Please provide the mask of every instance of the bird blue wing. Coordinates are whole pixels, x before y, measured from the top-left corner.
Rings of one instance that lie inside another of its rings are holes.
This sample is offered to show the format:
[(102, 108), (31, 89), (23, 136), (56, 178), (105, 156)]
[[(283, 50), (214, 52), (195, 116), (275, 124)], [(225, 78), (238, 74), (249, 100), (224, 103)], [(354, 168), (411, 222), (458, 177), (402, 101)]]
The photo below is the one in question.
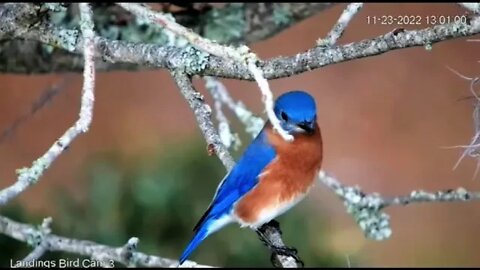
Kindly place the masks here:
[(218, 218), (224, 214), (228, 213), (236, 201), (252, 189), (258, 182), (258, 176), (270, 162), (274, 159), (276, 154), (274, 148), (269, 144), (264, 128), (247, 148), (232, 170), (230, 171), (219, 185), (212, 201), (208, 209), (200, 219), (194, 228), (196, 232), (208, 218), (214, 217)]
[(274, 149), (268, 142), (264, 128), (247, 148), (232, 170), (226, 176), (219, 185), (212, 201), (209, 207), (200, 219), (194, 228), (194, 235), (192, 239), (184, 250), (179, 259), (180, 266), (185, 261), (196, 248), (206, 237), (226, 224), (223, 220), (224, 216), (229, 214), (234, 204), (243, 196), (258, 184), (258, 177), (269, 163), (275, 158), (276, 154)]

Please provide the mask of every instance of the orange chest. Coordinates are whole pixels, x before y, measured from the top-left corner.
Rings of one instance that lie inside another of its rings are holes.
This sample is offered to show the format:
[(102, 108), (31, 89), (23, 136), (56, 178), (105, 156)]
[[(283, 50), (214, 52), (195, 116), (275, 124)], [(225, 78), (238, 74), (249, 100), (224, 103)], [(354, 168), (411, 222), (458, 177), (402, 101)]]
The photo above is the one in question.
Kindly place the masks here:
[(305, 194), (314, 183), (322, 164), (322, 152), (321, 145), (305, 145), (299, 145), (297, 149), (285, 151), (278, 151), (275, 160), (268, 166), (264, 170), (265, 174), (260, 177), (258, 188), (273, 189), (279, 197), (279, 201), (287, 200), (300, 194)]
[(271, 185), (276, 182), (292, 192), (304, 192), (313, 184), (319, 171), (323, 160), (323, 145), (320, 131), (317, 124), (316, 131), (313, 135), (297, 135), (293, 142), (286, 142), (277, 134), (270, 130), (268, 133), (268, 139), (276, 151), (276, 159), (265, 169), (266, 175), (262, 177), (261, 182), (266, 182)]
[(235, 212), (239, 219), (245, 224), (249, 224), (254, 227), (261, 224), (282, 213), (303, 199), (308, 191), (312, 187), (321, 167), (322, 159), (322, 146), (320, 134), (307, 137), (300, 137), (296, 139), (288, 144), (271, 136), (279, 136), (273, 133), (268, 135), (270, 143), (273, 145), (276, 151), (276, 157), (263, 171), (259, 178), (257, 186), (244, 196), (238, 203), (235, 208)]

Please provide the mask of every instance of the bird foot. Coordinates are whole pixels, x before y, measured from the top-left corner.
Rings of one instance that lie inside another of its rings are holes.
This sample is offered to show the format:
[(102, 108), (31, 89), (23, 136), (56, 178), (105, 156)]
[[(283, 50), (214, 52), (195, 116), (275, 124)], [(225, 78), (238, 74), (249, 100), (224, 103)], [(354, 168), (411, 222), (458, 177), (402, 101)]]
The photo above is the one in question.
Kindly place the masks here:
[(266, 232), (268, 227), (272, 227), (276, 229), (280, 234), (282, 234), (279, 223), (275, 220), (270, 221), (270, 222), (263, 225), (256, 231), (258, 235), (260, 240), (272, 251), (271, 258), (270, 256), (271, 261), (274, 266), (278, 264), (278, 260), (276, 259), (276, 255), (288, 256), (294, 258), (296, 262), (299, 266), (303, 268), (304, 264), (302, 260), (298, 257), (298, 251), (296, 248), (284, 246), (278, 246), (271, 242), (266, 236)]
[(298, 250), (296, 248), (283, 246), (277, 246), (273, 244), (261, 234), (258, 235), (261, 237), (259, 237), (262, 242), (272, 251), (270, 259), (272, 263), (274, 266), (278, 264), (278, 262), (276, 258), (276, 255), (281, 255), (290, 257), (294, 258), (297, 264), (302, 268), (304, 267), (304, 263), (303, 262), (297, 254), (298, 254)]

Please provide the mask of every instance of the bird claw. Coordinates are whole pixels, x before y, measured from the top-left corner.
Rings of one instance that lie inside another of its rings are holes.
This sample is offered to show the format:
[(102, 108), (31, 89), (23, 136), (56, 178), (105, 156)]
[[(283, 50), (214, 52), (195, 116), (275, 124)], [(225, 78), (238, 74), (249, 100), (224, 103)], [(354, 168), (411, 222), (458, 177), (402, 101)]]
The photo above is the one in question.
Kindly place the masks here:
[(280, 234), (282, 234), (279, 223), (275, 220), (273, 220), (266, 224), (265, 224), (256, 231), (260, 239), (272, 252), (270, 260), (275, 267), (280, 262), (276, 259), (276, 255), (288, 256), (294, 258), (296, 262), (299, 267), (303, 268), (304, 264), (302, 260), (297, 256), (298, 252), (296, 248), (284, 246), (277, 246), (272, 243), (265, 235), (267, 227), (272, 227), (276, 229)]

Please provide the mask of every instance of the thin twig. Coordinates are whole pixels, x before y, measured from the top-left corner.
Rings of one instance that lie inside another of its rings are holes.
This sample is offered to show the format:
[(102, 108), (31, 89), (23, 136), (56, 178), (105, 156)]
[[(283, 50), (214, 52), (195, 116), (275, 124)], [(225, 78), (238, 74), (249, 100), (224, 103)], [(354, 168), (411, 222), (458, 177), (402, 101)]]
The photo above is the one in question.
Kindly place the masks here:
[(235, 102), (222, 82), (212, 77), (207, 77), (204, 79), (208, 80), (209, 87), (215, 88), (216, 92), (217, 92), (222, 103), (226, 105), (235, 115), (245, 127), (247, 133), (249, 133), (253, 137), (257, 136), (263, 127), (266, 122), (260, 117), (251, 112), (241, 101)]
[(233, 146), (234, 149), (238, 149), (241, 144), (238, 134), (232, 132), (230, 126), (229, 121), (223, 112), (222, 107), (225, 102), (221, 92), (222, 90), (223, 84), (216, 79), (212, 77), (205, 77), (206, 84), (206, 88), (210, 93), (214, 101), (214, 106), (215, 110), (216, 118), (218, 122), (218, 132), (222, 142), (228, 149)]
[(148, 5), (144, 4), (143, 5), (134, 3), (116, 3), (120, 6), (138, 17), (148, 20), (156, 24), (159, 24), (175, 34), (184, 38), (193, 45), (210, 54), (226, 59), (234, 59), (238, 61), (242, 58), (242, 54), (235, 48), (224, 46), (206, 39), (189, 29), (175, 22), (160, 12), (153, 11)]
[(18, 177), (16, 182), (12, 185), (0, 191), (0, 206), (5, 204), (9, 201), (17, 196), (24, 191), (31, 185), (37, 182), (42, 175), (73, 141), (79, 134), (87, 132), (92, 121), (94, 99), (95, 67), (94, 54), (95, 50), (92, 12), (88, 3), (79, 3), (81, 19), (81, 29), (84, 41), (84, 57), (85, 66), (83, 75), (84, 77), (79, 118), (50, 148), (45, 154), (33, 162), (33, 165), (29, 168), (24, 168), (17, 170)]
[(334, 45), (337, 41), (343, 34), (346, 28), (350, 22), (355, 16), (362, 7), (364, 3), (350, 3), (344, 10), (336, 23), (328, 34), (326, 38), (317, 40), (317, 46), (324, 46), (329, 47)]

